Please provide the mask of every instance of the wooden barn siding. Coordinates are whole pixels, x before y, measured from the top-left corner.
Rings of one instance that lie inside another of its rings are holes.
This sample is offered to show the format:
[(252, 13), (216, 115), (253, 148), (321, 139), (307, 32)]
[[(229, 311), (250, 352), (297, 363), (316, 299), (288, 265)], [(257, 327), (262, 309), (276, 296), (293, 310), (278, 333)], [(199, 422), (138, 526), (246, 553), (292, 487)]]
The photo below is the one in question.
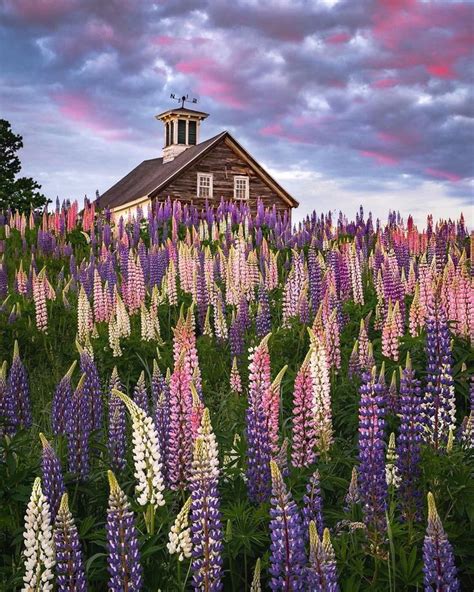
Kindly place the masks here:
[(196, 198), (197, 188), (197, 172), (213, 173), (213, 200), (219, 203), (221, 196), (226, 200), (233, 199), (234, 175), (247, 175), (249, 179), (249, 199), (246, 203), (250, 205), (252, 211), (256, 211), (257, 198), (261, 198), (266, 207), (276, 205), (277, 211), (291, 210), (290, 206), (277, 195), (252, 169), (222, 141), (208, 153), (157, 194), (156, 200), (164, 200), (169, 196), (173, 199), (179, 199), (186, 202), (191, 202), (198, 206), (205, 205), (205, 200)]

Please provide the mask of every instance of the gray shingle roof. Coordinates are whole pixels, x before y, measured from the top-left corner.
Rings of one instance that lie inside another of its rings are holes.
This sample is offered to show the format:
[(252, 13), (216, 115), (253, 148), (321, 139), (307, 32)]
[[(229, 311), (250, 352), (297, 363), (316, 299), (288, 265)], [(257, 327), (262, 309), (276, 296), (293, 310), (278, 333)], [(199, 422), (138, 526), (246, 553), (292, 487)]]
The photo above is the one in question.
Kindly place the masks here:
[(227, 134), (226, 130), (209, 139), (185, 150), (170, 162), (164, 163), (161, 157), (144, 161), (100, 196), (99, 207), (103, 208), (108, 207), (114, 208), (148, 195), (162, 186), (178, 171), (187, 165)]

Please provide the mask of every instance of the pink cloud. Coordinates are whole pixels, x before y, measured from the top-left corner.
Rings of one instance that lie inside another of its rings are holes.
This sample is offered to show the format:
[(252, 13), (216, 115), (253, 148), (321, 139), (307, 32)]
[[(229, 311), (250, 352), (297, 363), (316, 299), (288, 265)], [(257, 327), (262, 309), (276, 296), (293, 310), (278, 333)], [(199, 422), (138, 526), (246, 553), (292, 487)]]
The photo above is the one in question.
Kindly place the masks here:
[(442, 179), (451, 181), (452, 182), (456, 182), (461, 181), (462, 177), (456, 174), (451, 172), (433, 168), (425, 168), (425, 172), (429, 174), (434, 177)]
[(303, 137), (292, 134), (286, 131), (283, 126), (279, 123), (274, 123), (266, 126), (260, 129), (260, 134), (264, 136), (271, 137), (275, 137), (287, 140), (294, 143), (308, 143)]
[(454, 65), (451, 63), (434, 63), (426, 67), (428, 72), (432, 75), (437, 77), (442, 78), (450, 79), (455, 78), (455, 74), (452, 69)]
[(82, 93), (62, 92), (55, 92), (50, 95), (57, 106), (59, 111), (64, 118), (78, 125), (78, 127), (85, 127), (107, 140), (121, 140), (126, 139), (129, 135), (128, 131), (111, 121), (110, 117), (103, 114), (101, 110), (91, 98)]
[(347, 33), (342, 32), (340, 33), (336, 33), (325, 38), (326, 43), (333, 44), (339, 44), (346, 43), (351, 39), (351, 35)]
[(6, 0), (5, 6), (8, 13), (14, 15), (23, 20), (30, 22), (44, 23), (62, 16), (66, 14), (77, 6), (77, 0)]
[(394, 157), (377, 151), (367, 150), (359, 150), (359, 153), (365, 157), (371, 158), (375, 160), (378, 164), (385, 165), (396, 165), (400, 160)]
[(380, 79), (376, 81), (371, 84), (372, 87), (380, 89), (391, 88), (398, 85), (399, 81), (393, 78), (383, 78), (385, 79)]

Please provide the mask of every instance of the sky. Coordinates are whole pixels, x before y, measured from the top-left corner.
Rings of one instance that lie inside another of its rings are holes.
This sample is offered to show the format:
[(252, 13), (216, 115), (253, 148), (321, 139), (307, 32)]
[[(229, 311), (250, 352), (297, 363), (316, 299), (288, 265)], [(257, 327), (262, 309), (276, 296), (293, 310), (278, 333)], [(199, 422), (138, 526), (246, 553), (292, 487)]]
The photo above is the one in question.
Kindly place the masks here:
[(474, 224), (474, 71), (474, 5), (473, 1), (407, 0), (181, 0), (0, 0), (0, 116), (10, 121), (15, 132), (24, 135), (23, 174), (36, 178), (49, 198), (81, 199), (104, 191), (143, 160), (160, 156), (163, 144), (162, 124), (154, 119), (154, 115), (174, 106), (170, 93), (185, 94), (198, 98), (197, 108), (211, 114), (202, 125), (201, 141), (226, 129), (301, 203), (293, 218), (298, 220), (311, 211), (341, 210), (351, 217), (360, 205), (385, 220), (388, 210), (399, 210), (404, 217), (411, 213), (421, 225), (430, 211), (437, 218), (457, 218), (462, 210), (471, 229)]

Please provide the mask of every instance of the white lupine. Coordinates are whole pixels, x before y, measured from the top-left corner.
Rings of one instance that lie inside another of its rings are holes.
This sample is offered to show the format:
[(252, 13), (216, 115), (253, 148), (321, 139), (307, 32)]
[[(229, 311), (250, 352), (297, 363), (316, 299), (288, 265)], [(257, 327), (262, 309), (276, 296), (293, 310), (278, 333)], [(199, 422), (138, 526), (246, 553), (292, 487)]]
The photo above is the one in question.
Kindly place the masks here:
[(155, 337), (155, 333), (153, 324), (150, 313), (148, 311), (144, 303), (141, 306), (141, 316), (140, 314), (141, 322), (141, 339), (144, 341), (152, 341)]
[(25, 549), (24, 553), (25, 559), (25, 570), (23, 592), (41, 591), (47, 592), (53, 589), (53, 569), (55, 564), (54, 549), (49, 505), (41, 487), (41, 480), (38, 476), (34, 483), (29, 503), (26, 510), (24, 535)]
[(316, 430), (316, 446), (319, 452), (327, 453), (332, 443), (333, 436), (330, 385), (329, 372), (325, 347), (321, 338), (309, 330), (311, 339), (310, 369), (313, 386), (313, 411), (314, 423)]
[(116, 320), (114, 316), (112, 316), (108, 324), (108, 331), (109, 345), (112, 350), (113, 357), (119, 357), (122, 355), (122, 351), (120, 347), (120, 338)]
[(386, 473), (386, 481), (388, 486), (393, 486), (394, 488), (398, 488), (400, 484), (401, 478), (398, 471), (397, 463), (398, 459), (398, 455), (396, 452), (396, 447), (395, 434), (392, 432), (390, 435), (389, 442), (387, 450), (385, 471)]
[(79, 341), (84, 342), (92, 330), (93, 328), (93, 321), (92, 310), (86, 293), (82, 284), (79, 292), (77, 313), (78, 317), (78, 328), (77, 332)]
[(138, 503), (143, 506), (150, 504), (155, 508), (164, 505), (165, 501), (162, 494), (164, 487), (161, 458), (158, 436), (153, 420), (125, 394), (113, 388), (112, 393), (120, 398), (125, 404), (130, 414), (132, 421), (132, 432), (133, 454), (135, 469), (134, 475), (137, 480), (136, 491)]
[(191, 532), (189, 522), (189, 513), (191, 505), (191, 497), (189, 497), (176, 518), (174, 523), (171, 528), (169, 534), (169, 540), (167, 547), (170, 554), (178, 554), (178, 560), (181, 561), (191, 558), (192, 548)]
[(205, 408), (202, 415), (201, 424), (198, 430), (198, 437), (202, 441), (207, 459), (208, 478), (212, 477), (219, 478), (219, 469), (218, 450), (217, 441), (211, 425), (210, 417), (208, 408)]

